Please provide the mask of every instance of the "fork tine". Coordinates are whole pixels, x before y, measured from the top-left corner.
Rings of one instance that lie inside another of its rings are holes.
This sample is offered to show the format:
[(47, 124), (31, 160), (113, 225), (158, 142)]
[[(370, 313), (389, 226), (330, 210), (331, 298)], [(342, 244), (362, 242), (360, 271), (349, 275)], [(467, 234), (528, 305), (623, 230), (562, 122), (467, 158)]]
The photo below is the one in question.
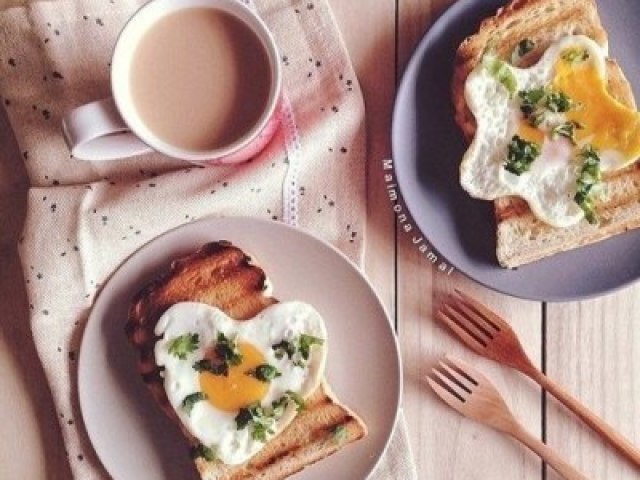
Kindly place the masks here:
[(488, 382), (488, 381), (481, 373), (477, 371), (469, 365), (462, 361), (454, 357), (447, 353), (444, 360), (450, 364), (457, 369), (460, 373), (468, 378), (470, 382), (474, 383), (476, 385), (483, 381)]
[(498, 315), (494, 312), (471, 297), (467, 295), (460, 290), (455, 288), (455, 291), (462, 300), (468, 305), (479, 313), (483, 315), (486, 321), (497, 331), (501, 331), (500, 325), (504, 324), (504, 320)]
[(465, 399), (458, 394), (454, 391), (449, 389), (442, 386), (439, 380), (430, 376), (427, 376), (427, 382), (434, 391), (444, 402), (448, 404), (454, 408), (457, 408), (456, 402), (465, 402)]
[(462, 392), (460, 388), (449, 376), (444, 374), (437, 366), (432, 369), (432, 374), (429, 378), (435, 382), (446, 392), (446, 396), (450, 397), (452, 396), (461, 402), (466, 402), (465, 398), (466, 392)]
[(469, 366), (451, 356), (452, 355), (447, 354), (444, 359), (441, 363), (448, 362), (444, 364), (446, 364), (450, 370), (455, 371), (458, 376), (462, 376), (466, 380), (474, 386), (479, 386), (478, 378), (480, 374), (474, 370)]
[(471, 383), (476, 387), (477, 383), (463, 373), (462, 374), (454, 368), (443, 361), (439, 361), (440, 372), (446, 376), (452, 381), (460, 388), (469, 394), (473, 393), (472, 392), (471, 387), (467, 386), (466, 382), (467, 383)]
[[(453, 299), (443, 305), (441, 309), (454, 318), (458, 324), (466, 326), (467, 329), (475, 332), (486, 339), (493, 340), (493, 333), (488, 329), (482, 326), (483, 322), (477, 323), (474, 319), (470, 318), (465, 314), (454, 308), (453, 302), (458, 300)], [(458, 307), (457, 303), (455, 307)]]
[(483, 331), (488, 337), (493, 338), (496, 328), (495, 324), (482, 315), (471, 308), (462, 300), (454, 296), (452, 298), (452, 302), (455, 307), (463, 313), (467, 320)]
[(438, 310), (435, 315), (437, 319), (446, 325), (451, 329), (471, 347), (475, 350), (487, 348), (487, 342), (464, 325), (458, 323), (452, 318), (446, 315), (442, 310)]

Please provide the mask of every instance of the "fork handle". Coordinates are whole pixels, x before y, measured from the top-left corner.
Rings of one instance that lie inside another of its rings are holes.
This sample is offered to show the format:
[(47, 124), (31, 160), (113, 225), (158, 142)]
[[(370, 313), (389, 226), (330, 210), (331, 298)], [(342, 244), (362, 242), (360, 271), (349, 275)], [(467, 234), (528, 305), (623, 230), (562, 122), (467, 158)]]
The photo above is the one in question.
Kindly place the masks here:
[(532, 378), (534, 380), (555, 397), (596, 432), (630, 460), (638, 468), (640, 468), (640, 451), (625, 438), (611, 427), (572, 396), (541, 372), (538, 371), (533, 373)]
[(519, 426), (510, 434), (515, 438), (532, 450), (559, 474), (567, 480), (588, 480), (588, 478), (581, 473), (558, 455), (555, 451), (525, 430)]

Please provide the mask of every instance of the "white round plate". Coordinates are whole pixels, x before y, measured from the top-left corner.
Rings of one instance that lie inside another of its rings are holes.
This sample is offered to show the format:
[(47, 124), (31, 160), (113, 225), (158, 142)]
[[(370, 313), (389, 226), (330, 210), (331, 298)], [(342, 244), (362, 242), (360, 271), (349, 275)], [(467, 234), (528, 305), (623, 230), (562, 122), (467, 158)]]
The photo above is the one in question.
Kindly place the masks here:
[(296, 480), (364, 479), (371, 473), (386, 448), (396, 420), (401, 394), (402, 380), (400, 359), (395, 334), (382, 304), (369, 283), (349, 260), (333, 247), (299, 230), (274, 222), (243, 218), (207, 218), (175, 229), (151, 241), (125, 261), (105, 285), (97, 298), (84, 333), (79, 358), (79, 396), (83, 418), (92, 443), (104, 466), (115, 480), (196, 480), (198, 476), (188, 454), (188, 447), (179, 430), (158, 408), (137, 372), (136, 354), (126, 339), (124, 328), (131, 297), (146, 283), (168, 269), (171, 260), (184, 255), (211, 241), (227, 240), (250, 254), (265, 271), (273, 284), (275, 297), (281, 300), (301, 300), (312, 304), (324, 317), (328, 332), (328, 355), (326, 378), (340, 401), (354, 410), (362, 417), (370, 430), (367, 437), (295, 475)]

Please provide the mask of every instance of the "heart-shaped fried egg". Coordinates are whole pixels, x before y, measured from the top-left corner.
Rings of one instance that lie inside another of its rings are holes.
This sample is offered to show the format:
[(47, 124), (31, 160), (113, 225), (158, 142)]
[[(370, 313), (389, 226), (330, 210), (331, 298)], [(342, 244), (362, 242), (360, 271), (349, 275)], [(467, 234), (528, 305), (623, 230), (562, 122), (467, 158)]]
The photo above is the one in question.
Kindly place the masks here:
[(201, 444), (202, 455), (209, 459), (215, 458), (227, 464), (241, 464), (253, 456), (273, 437), (283, 430), (304, 406), (304, 399), (317, 388), (323, 376), (327, 349), (326, 330), (322, 317), (312, 306), (302, 302), (294, 301), (273, 304), (251, 320), (236, 321), (217, 308), (202, 303), (190, 302), (178, 303), (167, 310), (158, 321), (155, 332), (160, 337), (155, 346), (156, 364), (163, 369), (164, 384), (168, 399), (186, 428)]

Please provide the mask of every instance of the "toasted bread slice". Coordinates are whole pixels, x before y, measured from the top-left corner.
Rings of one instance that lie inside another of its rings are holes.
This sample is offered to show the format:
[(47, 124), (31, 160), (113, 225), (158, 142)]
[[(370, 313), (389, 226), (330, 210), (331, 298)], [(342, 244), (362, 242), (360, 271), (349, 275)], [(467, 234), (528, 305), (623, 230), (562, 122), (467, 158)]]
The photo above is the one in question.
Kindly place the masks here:
[[(202, 302), (219, 308), (236, 320), (246, 320), (252, 318), (265, 308), (278, 301), (266, 293), (266, 275), (242, 250), (224, 241), (208, 243), (196, 252), (174, 261), (166, 275), (148, 284), (134, 297), (126, 327), (127, 337), (139, 353), (139, 371), (154, 397), (164, 412), (179, 424), (190, 445), (195, 447), (198, 443), (183, 426), (169, 403), (154, 355), (154, 348), (157, 338), (154, 333), (155, 326), (161, 315), (173, 304), (184, 301)], [(348, 444), (366, 435), (366, 426), (353, 412), (340, 404), (324, 381), (307, 401), (307, 409), (298, 415), (285, 430), (267, 443), (264, 448), (244, 465), (234, 466), (225, 465), (218, 461), (209, 462), (200, 457), (195, 459), (196, 466), (202, 478), (208, 480), (232, 480), (250, 478), (270, 480), (282, 479), (331, 454)], [(339, 438), (334, 434), (340, 432)]]
[(244, 480), (248, 479), (273, 480), (284, 479), (297, 472), (307, 465), (314, 463), (340, 450), (343, 446), (364, 436), (366, 431), (363, 423), (356, 415), (337, 401), (326, 382), (321, 385), (305, 402), (305, 410), (299, 414), (286, 430), (272, 440), (246, 464), (240, 467), (208, 462), (202, 459), (196, 459), (196, 464), (203, 480)]
[[(497, 12), (495, 16), (483, 21), (477, 33), (464, 40), (457, 51), (452, 86), (452, 93), (456, 120), (468, 141), (472, 141), (476, 128), (475, 119), (466, 104), (464, 90), (467, 77), (481, 59), (483, 53), (489, 44), (501, 58), (508, 59), (520, 41), (527, 38), (534, 41), (536, 47), (523, 60), (523, 66), (535, 64), (553, 41), (570, 34), (581, 34), (590, 37), (603, 47), (607, 47), (607, 35), (603, 29), (594, 0), (514, 0)], [(532, 213), (525, 201), (517, 197), (507, 197), (498, 199), (494, 202), (497, 225), (497, 257), (500, 264), (509, 269), (541, 259), (550, 255), (593, 243), (640, 226), (640, 165), (637, 163), (627, 169), (607, 175), (604, 179), (606, 194), (596, 207), (601, 220), (599, 225), (595, 226), (583, 221), (569, 228), (554, 228), (537, 219)], [(611, 95), (627, 106), (635, 108), (635, 101), (630, 85), (615, 60), (608, 59), (608, 89)]]

